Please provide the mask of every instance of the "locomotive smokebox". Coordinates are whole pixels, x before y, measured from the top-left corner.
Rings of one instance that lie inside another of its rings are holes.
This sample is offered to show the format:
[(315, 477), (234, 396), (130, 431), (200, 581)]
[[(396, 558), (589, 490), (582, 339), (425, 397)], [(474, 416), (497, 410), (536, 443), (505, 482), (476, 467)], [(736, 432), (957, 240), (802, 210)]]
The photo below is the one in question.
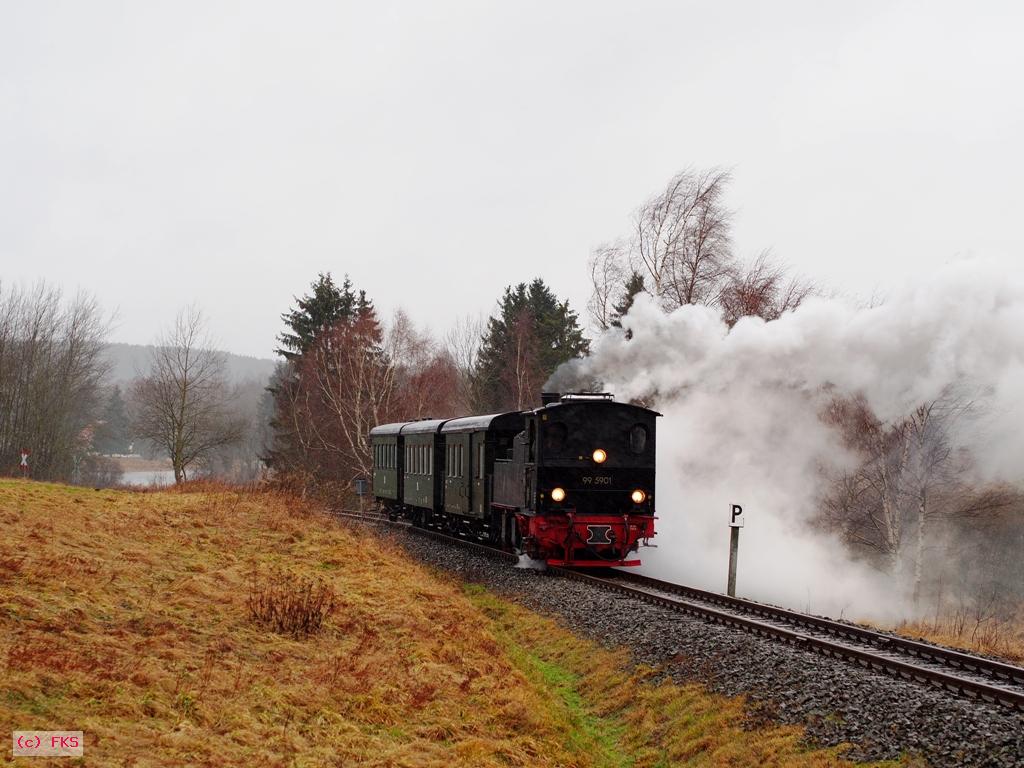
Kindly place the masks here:
[(556, 392), (541, 392), (541, 403), (545, 406), (554, 403), (558, 403), (560, 399), (560, 393)]

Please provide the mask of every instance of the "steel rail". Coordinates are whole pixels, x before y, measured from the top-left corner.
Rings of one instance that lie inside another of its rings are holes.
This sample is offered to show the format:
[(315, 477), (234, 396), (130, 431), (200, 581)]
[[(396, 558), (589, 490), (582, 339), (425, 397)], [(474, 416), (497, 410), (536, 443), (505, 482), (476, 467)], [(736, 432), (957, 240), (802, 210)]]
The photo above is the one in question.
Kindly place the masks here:
[[(623, 571), (616, 571), (614, 577), (607, 578), (563, 567), (549, 567), (547, 573), (621, 593), (648, 603), (764, 637), (771, 638), (828, 657), (855, 663), (859, 666), (954, 693), (1024, 711), (1024, 692), (956, 675), (956, 669), (1024, 685), (1024, 669), (1000, 662), (908, 639), (900, 638), (836, 621), (677, 584)], [(473, 550), (488, 557), (516, 563), (520, 556), (495, 547), (439, 532), (389, 520), (385, 517), (343, 511), (332, 514), (402, 527), (415, 533)], [(949, 667), (954, 671), (940, 670), (884, 656), (885, 652), (902, 653)], [(827, 633), (836, 639), (800, 632), (799, 628)], [(870, 649), (853, 647), (838, 639), (869, 645)], [(656, 589), (671, 595), (656, 594), (649, 589)], [(680, 599), (688, 597), (711, 605)], [(625, 580), (645, 587), (626, 585)], [(780, 626), (769, 621), (781, 622), (791, 626)], [(738, 615), (729, 610), (751, 615)]]

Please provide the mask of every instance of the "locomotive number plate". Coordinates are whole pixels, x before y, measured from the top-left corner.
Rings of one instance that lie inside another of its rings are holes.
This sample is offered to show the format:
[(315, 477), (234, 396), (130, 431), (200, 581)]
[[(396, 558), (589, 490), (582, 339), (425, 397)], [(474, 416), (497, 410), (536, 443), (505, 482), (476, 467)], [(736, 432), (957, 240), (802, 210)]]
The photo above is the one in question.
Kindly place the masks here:
[(612, 481), (612, 476), (584, 476), (582, 479), (582, 485), (611, 485)]

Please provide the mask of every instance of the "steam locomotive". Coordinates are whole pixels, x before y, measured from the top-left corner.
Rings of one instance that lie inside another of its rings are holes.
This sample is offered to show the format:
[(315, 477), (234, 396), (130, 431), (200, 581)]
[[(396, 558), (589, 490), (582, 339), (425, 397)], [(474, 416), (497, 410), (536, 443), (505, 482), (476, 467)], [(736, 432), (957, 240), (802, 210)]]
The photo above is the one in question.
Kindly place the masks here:
[(588, 566), (639, 565), (630, 555), (654, 536), (656, 419), (660, 414), (647, 408), (616, 402), (611, 394), (544, 393), (539, 409), (442, 420), (426, 420), (378, 425), (369, 432), (373, 453), (372, 491), (376, 502), (393, 518), (409, 518), (414, 525), (439, 529), (457, 535), (482, 540), (554, 565)]

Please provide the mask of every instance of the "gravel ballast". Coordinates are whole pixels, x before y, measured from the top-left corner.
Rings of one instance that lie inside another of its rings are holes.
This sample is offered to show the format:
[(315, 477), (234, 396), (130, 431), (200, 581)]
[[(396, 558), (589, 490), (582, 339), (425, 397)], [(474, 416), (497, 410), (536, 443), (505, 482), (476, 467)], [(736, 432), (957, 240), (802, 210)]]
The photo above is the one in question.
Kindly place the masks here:
[(921, 684), (908, 682), (760, 637), (727, 628), (587, 584), (523, 568), (408, 531), (389, 529), (381, 534), (391, 536), (418, 559), (471, 582), (479, 583), (529, 608), (554, 617), (573, 630), (608, 647), (629, 647), (636, 661), (662, 669), (677, 682), (699, 681), (718, 694), (748, 696), (750, 722), (771, 721), (804, 725), (811, 743), (821, 745), (854, 744), (846, 755), (851, 760), (897, 759), (908, 754), (922, 757), (932, 766), (1024, 766), (1024, 715), (997, 705), (974, 701)]

